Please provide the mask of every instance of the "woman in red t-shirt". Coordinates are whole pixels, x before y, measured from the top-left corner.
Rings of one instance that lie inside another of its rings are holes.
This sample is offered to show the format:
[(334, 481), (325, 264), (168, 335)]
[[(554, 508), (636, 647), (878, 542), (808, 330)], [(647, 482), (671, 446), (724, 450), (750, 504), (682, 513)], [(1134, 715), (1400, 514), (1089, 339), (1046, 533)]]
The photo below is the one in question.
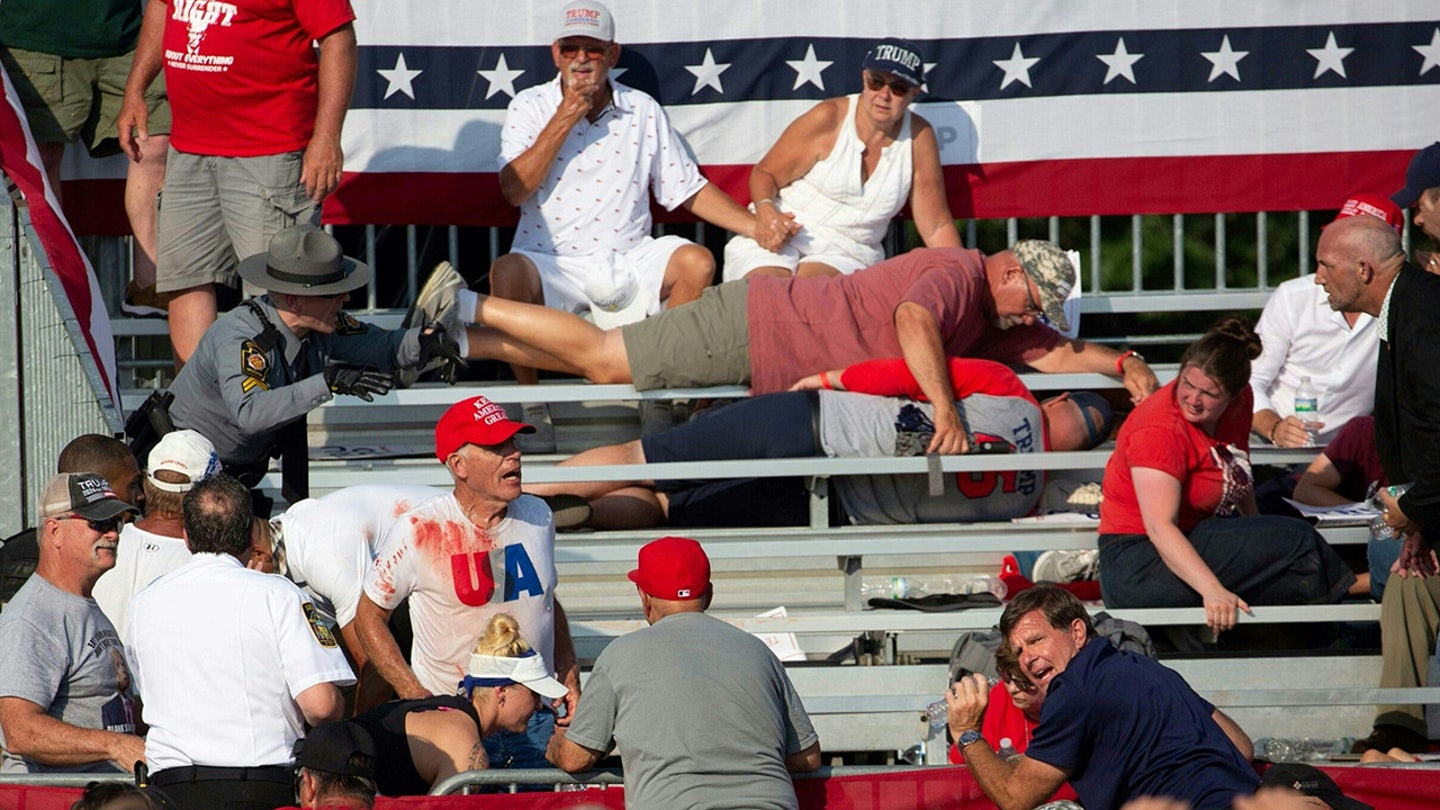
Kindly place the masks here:
[(1332, 602), (1367, 589), (1308, 523), (1294, 518), (1258, 515), (1247, 455), (1253, 399), (1248, 383), (1251, 361), (1260, 354), (1261, 342), (1248, 321), (1232, 316), (1221, 320), (1185, 351), (1177, 378), (1140, 404), (1122, 426), (1104, 476), (1100, 528), (1100, 584), (1107, 607), (1205, 607), (1207, 624), (1217, 632), (1234, 627), (1237, 610), (1249, 611), (1249, 604), (1291, 604)]

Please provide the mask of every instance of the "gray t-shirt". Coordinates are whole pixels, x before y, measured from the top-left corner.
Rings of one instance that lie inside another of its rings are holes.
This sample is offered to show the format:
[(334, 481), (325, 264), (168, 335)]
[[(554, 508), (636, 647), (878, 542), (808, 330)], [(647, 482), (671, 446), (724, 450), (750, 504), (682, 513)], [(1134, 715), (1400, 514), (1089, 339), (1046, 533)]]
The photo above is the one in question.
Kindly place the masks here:
[[(1026, 515), (1034, 508), (1043, 490), (1043, 473), (1033, 470), (996, 472), (958, 473), (944, 476), (945, 490), (942, 496), (929, 497), (926, 475), (836, 476), (832, 479), (844, 509), (855, 524), (891, 524), (1006, 520)], [(830, 457), (910, 456), (923, 455), (933, 433), (933, 404), (901, 398), (825, 390), (820, 392), (820, 432), (822, 448)], [(1021, 397), (972, 394), (957, 403), (961, 418), (971, 435), (994, 437), (1014, 444), (1018, 453), (1043, 451), (1043, 424), (1039, 407)]]
[(779, 661), (762, 641), (720, 620), (698, 613), (679, 613), (613, 641), (597, 659), (567, 736), (571, 741), (598, 751), (618, 747), (624, 771), (626, 806), (629, 810), (794, 810), (799, 806), (784, 758), (814, 745), (818, 739), (799, 697)]
[[(134, 734), (135, 726), (131, 681), (119, 635), (94, 600), (63, 591), (38, 575), (30, 578), (0, 615), (0, 677), (0, 697), (18, 697), (40, 705), (50, 716), (73, 726)], [(71, 772), (114, 772), (120, 768), (105, 760), (78, 766), (48, 766), (11, 754), (6, 746), (0, 773)]]

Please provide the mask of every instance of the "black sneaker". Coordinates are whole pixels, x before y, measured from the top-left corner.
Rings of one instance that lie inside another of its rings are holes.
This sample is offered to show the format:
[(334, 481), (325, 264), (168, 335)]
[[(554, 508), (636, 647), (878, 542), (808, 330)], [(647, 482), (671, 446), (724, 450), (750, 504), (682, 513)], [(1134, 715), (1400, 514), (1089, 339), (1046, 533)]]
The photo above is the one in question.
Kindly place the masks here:
[(542, 498), (550, 508), (553, 514), (556, 530), (563, 532), (577, 530), (583, 528), (590, 519), (592, 511), (589, 501), (582, 497), (571, 494), (559, 494)]
[(1396, 748), (1411, 753), (1423, 753), (1429, 750), (1429, 741), (1424, 735), (1402, 726), (1391, 724), (1381, 724), (1375, 726), (1368, 737), (1356, 740), (1352, 745), (1349, 753), (1358, 754), (1368, 750), (1377, 750), (1384, 753)]

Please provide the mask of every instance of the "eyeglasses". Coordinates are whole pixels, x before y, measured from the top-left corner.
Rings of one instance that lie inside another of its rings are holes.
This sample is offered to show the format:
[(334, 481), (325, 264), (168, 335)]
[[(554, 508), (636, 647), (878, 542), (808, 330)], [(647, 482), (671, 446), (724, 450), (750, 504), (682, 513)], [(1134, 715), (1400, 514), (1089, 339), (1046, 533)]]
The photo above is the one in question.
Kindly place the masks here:
[(118, 531), (124, 524), (128, 522), (123, 514), (102, 520), (90, 519), (80, 515), (74, 514), (58, 518), (65, 520), (84, 520), (90, 529), (102, 535)]
[(1026, 287), (1027, 297), (1023, 314), (1041, 318), (1045, 318), (1043, 306), (1037, 301), (1028, 278)]
[(596, 44), (582, 45), (575, 43), (565, 43), (563, 42), (558, 45), (561, 56), (567, 58), (574, 58), (582, 49), (590, 59), (601, 59), (609, 48), (609, 44)]
[(907, 95), (914, 90), (915, 86), (901, 79), (895, 77), (887, 78), (883, 75), (870, 72), (866, 72), (865, 77), (868, 88), (872, 91), (877, 92), (888, 85), (893, 94), (899, 96)]

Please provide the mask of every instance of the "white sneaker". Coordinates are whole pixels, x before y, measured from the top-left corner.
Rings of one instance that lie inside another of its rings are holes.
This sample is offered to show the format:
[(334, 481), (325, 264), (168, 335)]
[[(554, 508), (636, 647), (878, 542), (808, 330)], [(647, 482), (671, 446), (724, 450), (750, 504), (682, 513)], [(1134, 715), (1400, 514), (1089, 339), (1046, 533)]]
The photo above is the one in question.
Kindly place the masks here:
[(1067, 583), (1082, 580), (1094, 579), (1098, 571), (1098, 550), (1089, 549), (1085, 550), (1050, 550), (1042, 553), (1037, 559), (1033, 568), (1031, 580), (1035, 582)]
[(554, 426), (547, 403), (529, 403), (522, 406), (522, 421), (536, 429), (534, 433), (516, 433), (517, 445), (523, 454), (552, 454), (557, 452)]

